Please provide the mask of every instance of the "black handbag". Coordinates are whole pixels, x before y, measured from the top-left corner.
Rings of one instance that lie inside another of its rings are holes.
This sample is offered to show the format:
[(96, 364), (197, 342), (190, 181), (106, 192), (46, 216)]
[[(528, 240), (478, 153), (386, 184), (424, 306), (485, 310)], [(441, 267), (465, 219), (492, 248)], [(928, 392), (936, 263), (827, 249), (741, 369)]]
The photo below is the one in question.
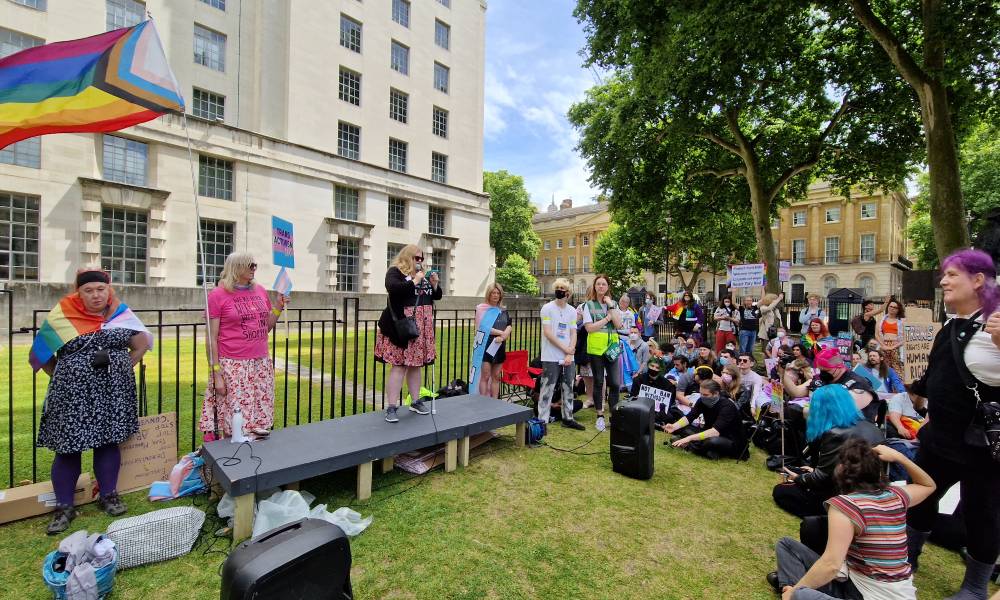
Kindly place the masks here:
[(1000, 402), (990, 401), (984, 401), (981, 397), (979, 391), (979, 382), (967, 367), (964, 360), (964, 349), (978, 330), (983, 326), (976, 321), (982, 311), (974, 314), (969, 320), (971, 326), (967, 324), (954, 339), (950, 340), (954, 358), (966, 388), (971, 391), (976, 400), (976, 414), (966, 429), (964, 436), (965, 443), (972, 447), (989, 449), (991, 456), (995, 461), (1000, 462)]
[[(407, 344), (411, 340), (418, 338), (420, 334), (418, 325), (415, 316), (406, 317), (405, 314), (401, 317), (397, 317), (392, 308), (391, 302), (387, 297), (387, 307), (390, 312), (398, 340), (403, 344)], [(418, 294), (414, 303), (414, 308), (416, 308), (419, 298)]]

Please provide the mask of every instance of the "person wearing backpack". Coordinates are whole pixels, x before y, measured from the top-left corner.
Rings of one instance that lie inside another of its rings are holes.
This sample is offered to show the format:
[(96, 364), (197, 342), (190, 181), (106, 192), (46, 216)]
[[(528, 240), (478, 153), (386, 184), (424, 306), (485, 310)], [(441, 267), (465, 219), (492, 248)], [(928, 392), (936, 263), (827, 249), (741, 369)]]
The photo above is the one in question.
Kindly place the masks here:
[(587, 299), (583, 309), (583, 321), (587, 334), (587, 351), (593, 376), (593, 400), (598, 415), (595, 426), (598, 431), (603, 431), (605, 427), (603, 399), (606, 379), (609, 406), (613, 409), (619, 400), (620, 376), (617, 359), (622, 351), (617, 331), (623, 324), (621, 310), (609, 294), (611, 285), (608, 276), (604, 274), (597, 274), (587, 294)]
[(928, 359), (928, 366), (923, 376), (911, 385), (912, 395), (927, 399), (928, 419), (918, 432), (920, 444), (915, 462), (933, 478), (938, 487), (926, 502), (908, 511), (907, 526), (909, 563), (917, 570), (922, 549), (931, 532), (942, 495), (956, 483), (960, 484), (969, 555), (961, 588), (950, 600), (987, 599), (988, 581), (1000, 551), (1000, 424), (997, 414), (1000, 410), (1000, 294), (996, 280), (996, 269), (989, 255), (979, 250), (963, 249), (950, 255), (942, 261), (941, 287), (945, 304), (955, 314), (936, 335)]

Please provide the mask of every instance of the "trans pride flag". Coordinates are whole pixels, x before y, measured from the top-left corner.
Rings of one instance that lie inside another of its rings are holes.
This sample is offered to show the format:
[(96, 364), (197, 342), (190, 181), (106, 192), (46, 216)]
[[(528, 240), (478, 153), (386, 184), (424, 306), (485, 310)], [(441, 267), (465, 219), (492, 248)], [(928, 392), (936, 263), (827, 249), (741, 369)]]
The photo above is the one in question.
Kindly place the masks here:
[(132, 27), (120, 29), (82, 39), (53, 43), (24, 50), (0, 60), (0, 149), (23, 139), (45, 134), (69, 132), (95, 132), (114, 131), (154, 119), (168, 112), (184, 112), (184, 102), (152, 21), (148, 20)]

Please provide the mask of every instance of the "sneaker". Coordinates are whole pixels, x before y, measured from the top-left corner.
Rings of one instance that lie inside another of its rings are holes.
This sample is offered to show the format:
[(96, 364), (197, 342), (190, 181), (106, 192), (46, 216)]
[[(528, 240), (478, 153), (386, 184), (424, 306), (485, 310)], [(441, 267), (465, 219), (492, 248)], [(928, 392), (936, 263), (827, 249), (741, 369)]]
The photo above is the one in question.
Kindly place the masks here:
[(598, 416), (595, 423), (595, 427), (598, 432), (602, 432), (606, 429), (605, 420), (603, 416)]
[(562, 420), (562, 426), (564, 427), (581, 431), (585, 430), (585, 426), (573, 419), (568, 420)]
[(57, 506), (52, 519), (47, 527), (47, 535), (54, 535), (67, 530), (71, 522), (77, 515), (75, 508), (67, 506)]
[(397, 407), (393, 406), (389, 406), (386, 411), (385, 421), (391, 423), (395, 423), (399, 421), (397, 414)]
[(100, 508), (106, 512), (110, 516), (118, 516), (127, 512), (127, 507), (121, 500), (117, 492), (112, 492), (105, 496), (101, 496), (98, 501)]
[(423, 415), (427, 415), (430, 411), (426, 407), (425, 403), (421, 400), (416, 400), (409, 405), (409, 410), (418, 414)]

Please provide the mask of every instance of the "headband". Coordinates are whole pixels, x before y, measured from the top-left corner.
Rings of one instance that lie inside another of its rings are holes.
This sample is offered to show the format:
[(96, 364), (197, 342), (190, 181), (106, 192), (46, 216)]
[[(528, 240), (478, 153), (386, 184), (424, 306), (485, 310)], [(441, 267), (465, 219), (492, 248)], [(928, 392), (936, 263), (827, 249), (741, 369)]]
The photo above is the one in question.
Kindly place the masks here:
[(77, 273), (76, 278), (76, 288), (79, 288), (86, 284), (95, 282), (107, 284), (111, 283), (109, 275), (102, 270), (92, 269)]

